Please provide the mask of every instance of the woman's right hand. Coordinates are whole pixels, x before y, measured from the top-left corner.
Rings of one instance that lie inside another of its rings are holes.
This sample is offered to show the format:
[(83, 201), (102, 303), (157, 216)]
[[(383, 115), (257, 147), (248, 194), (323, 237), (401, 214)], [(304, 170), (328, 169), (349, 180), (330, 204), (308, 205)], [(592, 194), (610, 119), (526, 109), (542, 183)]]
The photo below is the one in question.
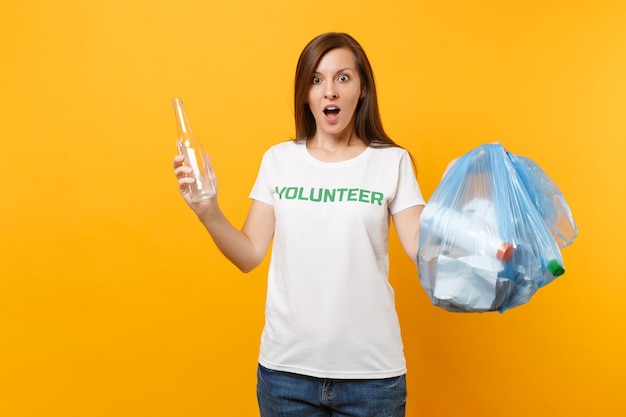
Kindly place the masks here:
[[(193, 172), (191, 167), (184, 165), (184, 157), (181, 155), (176, 155), (173, 160), (173, 166), (175, 175), (178, 181), (179, 192), (189, 206), (199, 217), (203, 217), (213, 210), (217, 209), (217, 179), (209, 160), (209, 174), (211, 177), (216, 190), (216, 196), (212, 198), (194, 202), (191, 200), (190, 189), (189, 185), (194, 183), (195, 179), (190, 175)], [(208, 161), (208, 155), (205, 155)]]

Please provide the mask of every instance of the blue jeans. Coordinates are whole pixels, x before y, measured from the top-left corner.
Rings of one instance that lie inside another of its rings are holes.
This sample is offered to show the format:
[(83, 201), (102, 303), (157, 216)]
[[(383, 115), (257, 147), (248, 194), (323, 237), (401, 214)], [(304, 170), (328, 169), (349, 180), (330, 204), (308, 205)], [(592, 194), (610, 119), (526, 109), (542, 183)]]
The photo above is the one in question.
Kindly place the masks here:
[(259, 364), (257, 378), (257, 394), (261, 417), (404, 417), (407, 393), (405, 376), (381, 379), (328, 379), (311, 377), (297, 374), (267, 369)]

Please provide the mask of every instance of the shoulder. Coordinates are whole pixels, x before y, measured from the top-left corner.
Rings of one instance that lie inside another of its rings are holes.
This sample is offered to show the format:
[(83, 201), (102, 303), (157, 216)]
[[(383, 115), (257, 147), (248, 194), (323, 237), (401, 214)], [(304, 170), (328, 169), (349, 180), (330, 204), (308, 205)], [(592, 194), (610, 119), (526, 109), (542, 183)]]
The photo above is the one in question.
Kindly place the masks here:
[(288, 141), (281, 142), (271, 146), (265, 153), (265, 157), (278, 157), (292, 154), (299, 151), (303, 144), (299, 144), (292, 140)]
[(372, 153), (378, 157), (394, 160), (401, 160), (406, 158), (410, 159), (409, 152), (405, 149), (401, 147), (395, 146), (388, 147), (370, 147)]
[(291, 141), (284, 141), (273, 145), (266, 150), (263, 156), (261, 165), (266, 168), (271, 167), (274, 169), (279, 166), (284, 167), (292, 166), (295, 164), (301, 163), (302, 155), (305, 153), (301, 151), (305, 145)]

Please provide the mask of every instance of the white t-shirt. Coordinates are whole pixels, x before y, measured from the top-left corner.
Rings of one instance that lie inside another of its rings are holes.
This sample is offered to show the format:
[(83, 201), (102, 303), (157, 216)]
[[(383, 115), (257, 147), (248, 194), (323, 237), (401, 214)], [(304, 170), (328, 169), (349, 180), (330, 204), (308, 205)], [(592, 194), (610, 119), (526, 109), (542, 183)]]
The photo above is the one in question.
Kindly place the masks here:
[(250, 198), (272, 205), (275, 213), (276, 225), (269, 271), (265, 326), (262, 334), (259, 363), (267, 368), (325, 378), (386, 378), (405, 374), (406, 368), (393, 290), (388, 281), (388, 239), (390, 215), (410, 207), (424, 204), (408, 152), (400, 147), (368, 148), (355, 158), (340, 162), (321, 162), (309, 154), (304, 143), (284, 142), (270, 148), (265, 154)]

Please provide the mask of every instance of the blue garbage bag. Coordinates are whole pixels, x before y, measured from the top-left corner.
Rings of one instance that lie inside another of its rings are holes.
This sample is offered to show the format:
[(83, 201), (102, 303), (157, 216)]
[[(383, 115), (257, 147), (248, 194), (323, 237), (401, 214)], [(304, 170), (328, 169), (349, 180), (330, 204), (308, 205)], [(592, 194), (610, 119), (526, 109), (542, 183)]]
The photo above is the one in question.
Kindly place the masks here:
[(545, 173), (539, 165), (529, 158), (513, 154), (509, 152), (507, 154), (513, 165), (535, 207), (539, 212), (557, 243), (561, 249), (573, 243), (578, 233), (578, 229), (568, 205), (561, 191), (551, 178)]
[(482, 145), (459, 158), (448, 170), (426, 206), (421, 216), (419, 246), (417, 261), (420, 281), (434, 305), (453, 312), (472, 312), (503, 311), (527, 303), (538, 289), (546, 285), (565, 272), (560, 248), (572, 243), (577, 234), (577, 229), (565, 200), (555, 184), (534, 162), (506, 151), (499, 143)]

